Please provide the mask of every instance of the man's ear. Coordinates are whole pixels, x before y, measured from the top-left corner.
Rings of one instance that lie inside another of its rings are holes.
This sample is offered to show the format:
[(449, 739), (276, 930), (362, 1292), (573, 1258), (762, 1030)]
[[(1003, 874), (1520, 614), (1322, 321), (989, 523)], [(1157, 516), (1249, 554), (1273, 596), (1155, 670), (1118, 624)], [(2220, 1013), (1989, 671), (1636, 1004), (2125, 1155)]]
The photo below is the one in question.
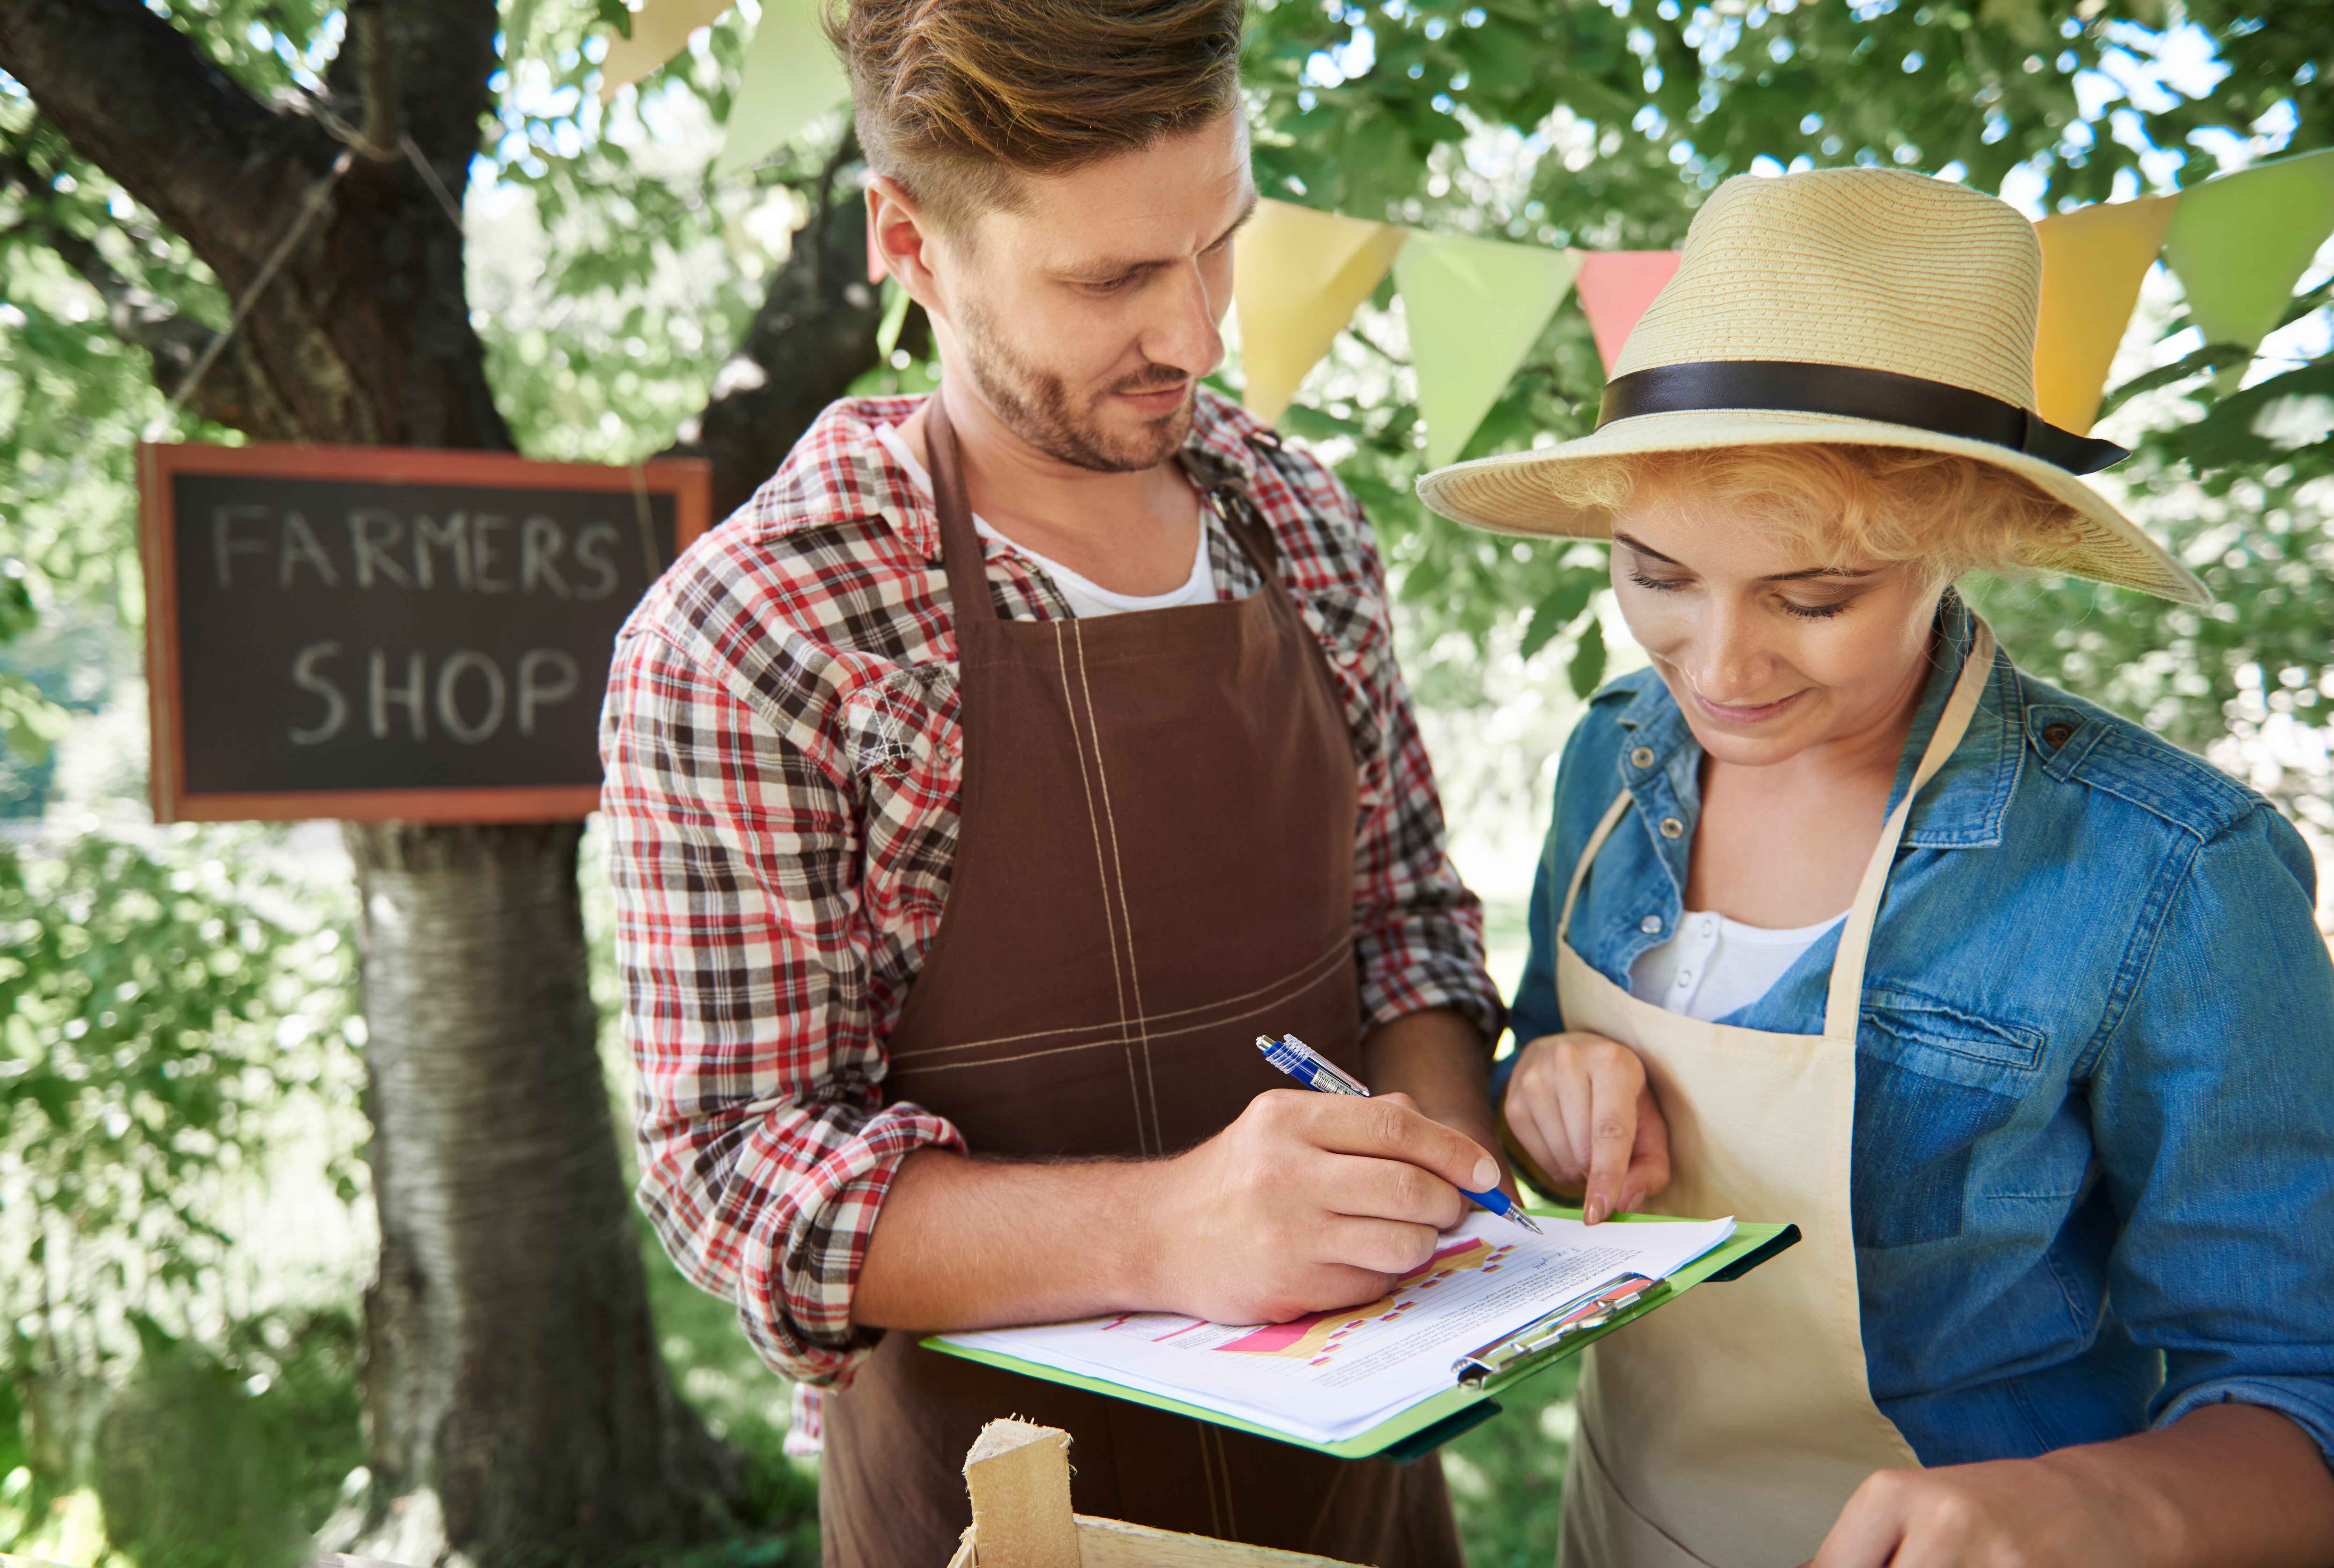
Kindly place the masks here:
[(892, 178), (870, 174), (865, 191), (870, 275), (879, 279), (886, 274), (899, 281), (904, 291), (929, 313), (934, 313), (939, 296), (929, 248), (933, 243), (928, 223), (911, 197)]

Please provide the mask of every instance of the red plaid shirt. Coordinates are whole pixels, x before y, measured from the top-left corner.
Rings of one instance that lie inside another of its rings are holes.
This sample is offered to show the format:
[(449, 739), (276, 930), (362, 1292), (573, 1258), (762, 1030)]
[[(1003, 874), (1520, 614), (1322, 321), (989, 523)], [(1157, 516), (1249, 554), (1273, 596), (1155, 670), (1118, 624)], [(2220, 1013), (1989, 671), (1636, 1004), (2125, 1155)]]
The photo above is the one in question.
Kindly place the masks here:
[[(902, 1159), (922, 1147), (965, 1147), (950, 1123), (915, 1104), (884, 1100), (885, 1042), (943, 911), (956, 842), (961, 747), (953, 637), (934, 507), (874, 436), (913, 413), (919, 399), (834, 404), (745, 507), (690, 547), (652, 589), (618, 639), (602, 731), (627, 1034), (637, 1070), (640, 1199), (677, 1265), (699, 1287), (733, 1303), (760, 1356), (789, 1379), (840, 1386), (876, 1337), (851, 1321), (852, 1291), (878, 1209)], [(1197, 483), (1243, 488), (1278, 539), (1287, 582), (1335, 673), (1360, 770), (1355, 927), (1366, 1024), (1434, 1006), (1461, 1009), (1493, 1039), (1500, 1004), (1481, 963), (1480, 908), (1449, 865), (1439, 799), (1394, 655), (1382, 571), (1362, 513), (1327, 468), (1205, 390), (1181, 460)], [(1036, 620), (1069, 613), (1053, 582), (1008, 543), (987, 543), (987, 573), (1003, 615)], [(1256, 571), (1212, 513), (1203, 513), (1219, 595), (1239, 599), (1262, 585)]]

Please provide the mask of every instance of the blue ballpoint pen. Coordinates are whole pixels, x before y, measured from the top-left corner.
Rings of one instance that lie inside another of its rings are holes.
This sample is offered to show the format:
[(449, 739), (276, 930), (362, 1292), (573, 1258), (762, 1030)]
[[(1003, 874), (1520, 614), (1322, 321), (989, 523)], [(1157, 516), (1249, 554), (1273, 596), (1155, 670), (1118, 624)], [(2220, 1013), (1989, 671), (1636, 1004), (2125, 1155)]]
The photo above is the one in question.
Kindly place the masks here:
[[(1256, 1044), (1269, 1064), (1316, 1092), (1369, 1097), (1370, 1090), (1289, 1034), (1278, 1040), (1259, 1035)], [(1544, 1234), (1539, 1227), (1503, 1192), (1496, 1188), (1476, 1191), (1461, 1188), (1461, 1194), (1479, 1206), (1536, 1234)]]

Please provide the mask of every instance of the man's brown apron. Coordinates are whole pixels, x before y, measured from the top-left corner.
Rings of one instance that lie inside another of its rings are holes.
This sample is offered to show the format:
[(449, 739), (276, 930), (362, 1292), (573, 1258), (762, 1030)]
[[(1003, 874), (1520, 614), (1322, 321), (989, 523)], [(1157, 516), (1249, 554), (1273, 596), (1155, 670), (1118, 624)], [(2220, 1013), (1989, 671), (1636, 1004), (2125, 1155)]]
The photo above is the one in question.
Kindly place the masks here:
[[(1293, 1031), (1350, 1070), (1358, 1070), (1359, 1015), (1352, 934), (1356, 774), (1345, 726), (1321, 653), (1279, 581), (1270, 533), (1240, 500), (1220, 508), (1266, 585), (1248, 599), (1082, 620), (1017, 622), (997, 614), (945, 410), (934, 397), (926, 428), (959, 653), (963, 758), (959, 842), (945, 912), (889, 1044), (888, 1098), (921, 1103), (954, 1121), (977, 1154), (1008, 1158), (1160, 1157), (1200, 1142), (1232, 1121), (1258, 1092), (1287, 1085), (1254, 1049), (1258, 1034)], [(1076, 1511), (1394, 1568), (1461, 1563), (1439, 1465), (1345, 1461), (920, 1349), (913, 1334), (892, 1332), (825, 1412), (820, 1516), (828, 1568), (940, 1568), (969, 1520), (960, 1466), (984, 1421), (1014, 1413), (1071, 1432)]]

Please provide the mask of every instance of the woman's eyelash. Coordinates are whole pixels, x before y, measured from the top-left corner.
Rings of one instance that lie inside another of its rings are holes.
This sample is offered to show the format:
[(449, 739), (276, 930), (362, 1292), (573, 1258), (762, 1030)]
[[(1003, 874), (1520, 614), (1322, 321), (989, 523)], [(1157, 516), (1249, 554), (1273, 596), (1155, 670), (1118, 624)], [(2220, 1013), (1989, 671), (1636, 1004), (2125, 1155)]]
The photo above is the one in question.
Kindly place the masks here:
[[(1786, 600), (1781, 601), (1786, 612), (1799, 618), (1820, 620), (1834, 618), (1849, 606), (1847, 601), (1824, 605), (1802, 605)], [(1628, 579), (1638, 587), (1659, 592), (1673, 592), (1687, 586), (1689, 579), (1657, 578), (1639, 570), (1631, 570)]]

